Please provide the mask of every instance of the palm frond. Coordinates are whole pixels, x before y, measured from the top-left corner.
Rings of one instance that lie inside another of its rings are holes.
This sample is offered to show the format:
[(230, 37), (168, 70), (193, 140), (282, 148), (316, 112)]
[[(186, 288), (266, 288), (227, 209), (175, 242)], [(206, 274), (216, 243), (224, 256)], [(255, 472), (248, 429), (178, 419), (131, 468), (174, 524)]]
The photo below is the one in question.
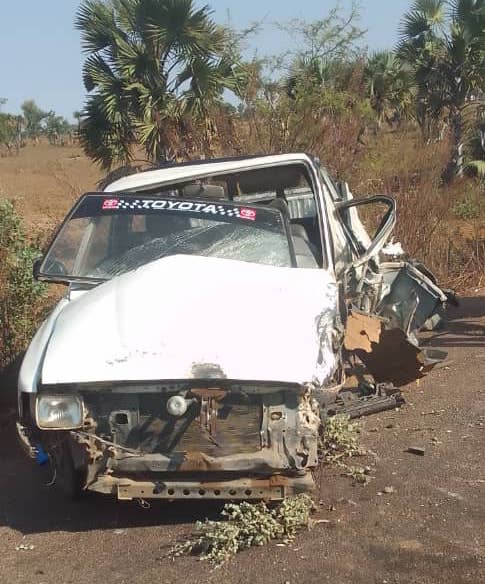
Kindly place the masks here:
[(146, 24), (145, 28), (147, 36), (151, 41), (161, 46), (163, 55), (175, 54), (182, 55), (184, 59), (214, 54), (222, 49), (223, 35), (219, 32), (217, 27), (210, 17), (211, 12), (207, 5), (195, 10), (193, 0), (143, 0), (138, 6), (139, 16)]
[(433, 36), (440, 36), (444, 28), (446, 17), (446, 0), (416, 0), (409, 11), (402, 18), (399, 28), (400, 44), (412, 42), (420, 44), (422, 46), (427, 39)]
[(90, 92), (100, 86), (111, 86), (118, 80), (112, 69), (102, 56), (95, 54), (88, 56), (85, 61), (82, 72), (84, 85), (87, 91)]
[(453, 21), (459, 23), (472, 34), (474, 33), (477, 37), (483, 34), (484, 27), (480, 28), (485, 18), (485, 0), (450, 0), (450, 15)]
[(107, 116), (103, 96), (97, 94), (89, 97), (83, 112), (83, 119), (79, 137), (82, 145), (88, 155), (104, 169), (108, 170), (118, 164), (127, 164), (132, 158), (131, 148), (135, 138), (129, 120), (122, 119), (117, 123)]
[(114, 15), (114, 11), (110, 2), (104, 2), (101, 0), (86, 0), (79, 8), (75, 20), (75, 27), (81, 31), (82, 47), (85, 52), (90, 53), (98, 52), (103, 50), (113, 42), (117, 32), (117, 28)]
[(77, 14), (76, 25), (81, 31), (83, 47), (88, 53), (83, 69), (85, 88), (92, 93), (87, 102), (85, 129), (82, 140), (86, 151), (107, 168), (117, 160), (125, 161), (129, 155), (133, 141), (138, 140), (154, 160), (166, 154), (184, 115), (207, 117), (213, 103), (218, 103), (225, 88), (237, 92), (241, 76), (237, 74), (238, 54), (224, 27), (216, 25), (207, 6), (197, 7), (194, 0), (84, 0)]
[(140, 1), (141, 0), (111, 0), (115, 16), (115, 20), (119, 28), (126, 31), (137, 31), (136, 8)]

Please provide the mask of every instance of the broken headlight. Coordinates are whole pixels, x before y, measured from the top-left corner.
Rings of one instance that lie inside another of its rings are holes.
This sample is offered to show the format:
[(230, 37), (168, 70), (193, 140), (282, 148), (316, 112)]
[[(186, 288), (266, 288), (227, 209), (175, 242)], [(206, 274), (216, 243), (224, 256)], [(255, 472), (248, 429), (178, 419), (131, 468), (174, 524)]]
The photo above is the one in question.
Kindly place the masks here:
[(39, 428), (44, 429), (52, 429), (65, 430), (78, 428), (82, 426), (84, 413), (83, 403), (80, 397), (75, 395), (41, 395), (37, 397), (36, 408), (36, 421)]

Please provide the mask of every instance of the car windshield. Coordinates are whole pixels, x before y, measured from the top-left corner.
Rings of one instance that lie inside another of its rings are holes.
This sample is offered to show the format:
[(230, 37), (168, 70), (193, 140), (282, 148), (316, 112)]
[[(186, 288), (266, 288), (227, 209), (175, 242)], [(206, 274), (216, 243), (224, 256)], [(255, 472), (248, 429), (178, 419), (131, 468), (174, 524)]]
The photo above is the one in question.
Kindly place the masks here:
[(107, 280), (158, 259), (172, 255), (183, 254), (214, 257), (285, 267), (292, 265), (289, 237), (282, 213), (278, 209), (182, 198), (148, 198), (126, 195), (88, 194), (82, 197), (64, 224), (51, 245), (40, 267), (40, 275), (58, 280)]

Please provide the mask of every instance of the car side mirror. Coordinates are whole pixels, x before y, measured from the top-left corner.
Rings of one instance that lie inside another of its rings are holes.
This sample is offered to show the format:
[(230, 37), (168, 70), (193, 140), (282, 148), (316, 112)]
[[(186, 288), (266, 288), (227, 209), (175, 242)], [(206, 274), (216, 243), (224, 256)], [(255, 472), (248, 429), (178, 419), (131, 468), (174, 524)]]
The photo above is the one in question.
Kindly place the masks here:
[(32, 266), (33, 278), (36, 280), (38, 280), (40, 272), (40, 267), (42, 263), (42, 258), (39, 258), (34, 261)]
[[(390, 197), (382, 195), (361, 199), (353, 199), (336, 203), (336, 209), (342, 220), (350, 240), (353, 244), (357, 258), (354, 262), (354, 267), (358, 267), (368, 262), (371, 258), (376, 256), (384, 246), (393, 230), (396, 222), (396, 203), (394, 199)], [(373, 236), (370, 237), (365, 227), (356, 211), (352, 212), (353, 209), (366, 206), (369, 207), (383, 204), (386, 209), (382, 218)]]

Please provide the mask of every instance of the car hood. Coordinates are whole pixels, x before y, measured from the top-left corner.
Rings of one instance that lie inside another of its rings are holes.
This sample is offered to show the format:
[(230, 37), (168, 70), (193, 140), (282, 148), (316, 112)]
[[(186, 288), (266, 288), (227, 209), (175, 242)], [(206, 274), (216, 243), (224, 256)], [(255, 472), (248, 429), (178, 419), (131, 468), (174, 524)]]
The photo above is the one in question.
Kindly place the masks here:
[(230, 260), (179, 255), (160, 259), (101, 285), (70, 302), (58, 317), (44, 357), (41, 379), (45, 384), (221, 378), (238, 380), (298, 383), (314, 381), (323, 384), (335, 370), (336, 360), (332, 346), (337, 303), (335, 279), (325, 271), (265, 266)]

